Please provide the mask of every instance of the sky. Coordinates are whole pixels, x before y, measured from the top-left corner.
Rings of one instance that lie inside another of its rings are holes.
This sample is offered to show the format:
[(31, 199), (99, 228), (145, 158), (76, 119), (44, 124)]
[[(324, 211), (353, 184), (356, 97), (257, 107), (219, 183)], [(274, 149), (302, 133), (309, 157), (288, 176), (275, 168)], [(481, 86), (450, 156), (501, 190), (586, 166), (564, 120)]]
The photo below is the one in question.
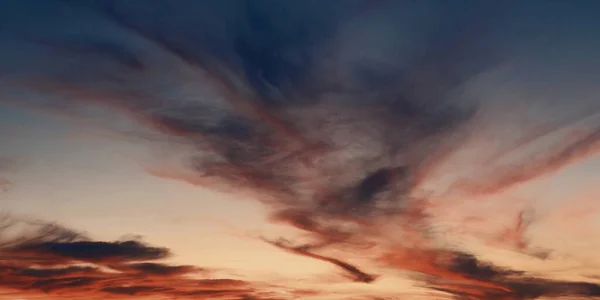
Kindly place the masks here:
[(404, 299), (496, 300), (561, 299), (600, 299), (600, 210), (598, 205), (600, 168), (600, 42), (600, 4), (591, 0), (568, 1), (314, 0), (4, 0), (0, 2), (0, 299), (20, 300), (41, 299), (391, 300)]

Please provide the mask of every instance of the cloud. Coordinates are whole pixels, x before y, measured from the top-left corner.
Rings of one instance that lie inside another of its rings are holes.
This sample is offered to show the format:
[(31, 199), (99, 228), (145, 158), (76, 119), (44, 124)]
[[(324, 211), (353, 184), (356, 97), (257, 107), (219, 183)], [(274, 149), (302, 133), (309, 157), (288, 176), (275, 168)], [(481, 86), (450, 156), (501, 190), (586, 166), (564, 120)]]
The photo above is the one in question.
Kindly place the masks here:
[(476, 299), (536, 299), (542, 297), (600, 297), (600, 285), (592, 283), (562, 281), (537, 278), (524, 272), (498, 266), (480, 260), (471, 254), (441, 249), (405, 249), (390, 254), (385, 258), (389, 264), (400, 269), (413, 271), (417, 274), (422, 274), (427, 276), (424, 280), (426, 286), (432, 289), (444, 292), (461, 299), (465, 297)]
[(166, 258), (169, 253), (167, 249), (150, 247), (139, 242), (135, 241), (114, 242), (76, 241), (71, 242), (48, 242), (22, 245), (11, 250), (20, 255), (30, 255), (36, 257), (47, 257), (51, 260), (62, 263), (65, 262), (90, 262), (95, 263), (102, 262), (107, 263), (114, 262), (125, 262), (151, 260)]
[(312, 246), (304, 246), (294, 247), (286, 245), (283, 241), (266, 241), (269, 243), (279, 248), (283, 249), (292, 253), (316, 259), (330, 263), (336, 266), (350, 274), (352, 279), (358, 282), (369, 283), (373, 282), (377, 277), (377, 276), (365, 273), (353, 265), (335, 258), (328, 257), (312, 253), (309, 251)]
[(199, 270), (191, 266), (173, 266), (157, 263), (135, 263), (123, 265), (111, 265), (110, 268), (116, 270), (127, 273), (136, 274), (140, 274), (148, 276), (164, 276), (181, 275), (194, 272)]
[[(562, 140), (562, 133), (575, 127), (572, 120), (553, 119), (548, 112), (548, 131), (540, 130), (526, 121), (505, 137), (484, 126), (491, 115), (503, 113), (488, 99), (472, 99), (469, 87), (488, 71), (495, 70), (503, 57), (500, 32), (507, 29), (498, 17), (503, 12), (493, 5), (451, 5), (440, 2), (401, 7), (394, 3), (369, 11), (361, 1), (294, 2), (245, 1), (235, 5), (228, 2), (177, 2), (151, 1), (142, 6), (129, 1), (62, 1), (47, 5), (48, 28), (40, 29), (16, 17), (1, 38), (6, 54), (0, 65), (3, 87), (14, 92), (33, 91), (44, 98), (28, 97), (26, 105), (43, 106), (50, 102), (85, 115), (87, 105), (107, 107), (130, 118), (150, 130), (169, 147), (184, 154), (182, 166), (147, 167), (153, 174), (235, 193), (264, 202), (271, 210), (271, 221), (286, 224), (303, 232), (306, 238), (288, 244), (266, 240), (280, 249), (337, 266), (356, 282), (371, 283), (376, 279), (366, 268), (345, 262), (366, 253), (384, 267), (428, 275), (426, 286), (458, 296), (468, 296), (474, 299), (527, 298), (560, 295), (549, 285), (560, 286), (571, 295), (595, 296), (595, 285), (549, 281), (480, 262), (478, 258), (443, 246), (447, 240), (436, 232), (436, 217), (430, 209), (435, 201), (427, 189), (437, 189), (437, 173), (447, 169), (448, 194), (468, 197), (492, 195), (551, 173), (596, 153), (599, 122), (588, 119), (581, 136)], [(224, 297), (237, 293), (251, 294), (251, 289), (190, 289), (187, 279), (177, 278), (192, 271), (189, 267), (161, 265), (142, 261), (167, 258), (169, 249), (152, 247), (137, 241), (107, 242), (91, 241), (53, 227), (54, 238), (37, 236), (25, 244), (21, 239), (8, 242), (6, 253), (42, 264), (92, 263), (111, 268), (120, 274), (71, 278), (37, 283), (51, 290), (102, 286), (99, 291), (112, 295), (166, 295)], [(500, 146), (476, 144), (485, 164), (473, 158), (463, 167), (453, 167), (453, 159), (483, 136), (502, 141)], [(525, 225), (520, 217), (514, 230), (502, 235), (523, 252)], [(399, 37), (397, 32), (410, 17), (420, 20), (418, 34)], [(142, 273), (152, 278), (148, 281), (134, 281), (124, 287), (107, 283)], [(33, 9), (12, 3), (23, 16)], [(88, 25), (75, 33), (69, 30), (75, 23)], [(547, 147), (542, 139), (550, 136), (557, 147)], [(367, 20), (385, 16), (386, 20), (376, 24)], [(365, 28), (367, 38), (350, 28)], [(341, 257), (329, 255), (334, 250), (345, 250)], [(393, 19), (383, 13), (388, 10), (394, 13)], [(512, 156), (514, 148), (522, 155)]]
[(562, 141), (561, 145), (556, 145), (556, 149), (552, 149), (539, 158), (534, 159), (528, 162), (519, 161), (519, 165), (515, 165), (511, 164), (495, 170), (497, 175), (489, 178), (488, 182), (468, 184), (462, 187), (472, 193), (479, 194), (496, 194), (501, 192), (506, 189), (548, 174), (553, 173), (565, 166), (585, 159), (598, 153), (600, 143), (600, 131), (596, 129), (585, 135), (565, 141)]
[[(9, 298), (43, 296), (48, 299), (93, 299), (97, 298), (114, 299), (153, 297), (177, 297), (181, 299), (226, 299), (251, 297), (266, 286), (246, 281), (226, 278), (216, 278), (207, 271), (197, 267), (173, 265), (157, 261), (165, 258), (170, 253), (168, 249), (153, 247), (137, 240), (111, 242), (93, 241), (73, 231), (54, 224), (17, 218), (5, 214), (0, 231), (0, 272), (2, 279), (0, 283), (0, 299), (9, 294)], [(254, 299), (264, 299), (258, 296)]]
[[(339, 227), (339, 222), (364, 220), (370, 215), (397, 211), (414, 188), (412, 181), (416, 174), (423, 176), (433, 157), (440, 157), (449, 145), (462, 138), (463, 127), (472, 117), (475, 109), (467, 104), (455, 104), (446, 93), (462, 84), (462, 78), (468, 78), (473, 70), (453, 69), (449, 61), (430, 52), (417, 64), (409, 68), (392, 83), (373, 83), (356, 91), (340, 91), (337, 96), (347, 98), (341, 101), (309, 93), (320, 88), (324, 78), (314, 77), (321, 57), (317, 55), (320, 43), (336, 30), (337, 23), (343, 16), (342, 10), (323, 19), (308, 7), (301, 6), (302, 14), (291, 3), (279, 4), (279, 9), (293, 11), (300, 19), (282, 19), (261, 3), (251, 3), (231, 11), (236, 22), (241, 22), (230, 35), (216, 37), (201, 31), (177, 41), (161, 34), (161, 30), (128, 15), (131, 9), (121, 1), (107, 5), (85, 7), (74, 5), (106, 20), (178, 58), (217, 90), (220, 102), (178, 101), (168, 102), (148, 93), (147, 86), (128, 86), (121, 82), (106, 81), (105, 76), (90, 69), (90, 76), (99, 78), (103, 83), (74, 76), (66, 80), (59, 80), (51, 74), (24, 86), (46, 93), (55, 93), (76, 99), (78, 103), (88, 101), (113, 107), (162, 132), (186, 140), (193, 148), (204, 149), (189, 156), (189, 167), (197, 177), (203, 177), (214, 186), (227, 186), (238, 190), (251, 191), (273, 205), (275, 211), (286, 210), (318, 215), (313, 220), (317, 227)], [(218, 38), (205, 49), (196, 48), (204, 39)], [(429, 47), (447, 46), (451, 54), (455, 45), (433, 42)], [(73, 43), (68, 36), (60, 39), (61, 49)], [(448, 68), (434, 75), (435, 63), (441, 63)], [(341, 262), (324, 259), (349, 271), (353, 269)], [(334, 239), (332, 232), (319, 234), (325, 239)], [(440, 89), (430, 90), (424, 84), (438, 84)], [(307, 18), (316, 18), (319, 22), (307, 23)], [(355, 76), (371, 76), (375, 70)], [(86, 248), (87, 243), (68, 246)], [(172, 30), (182, 29), (175, 21)], [(211, 47), (225, 49), (217, 54)], [(108, 51), (106, 57), (114, 57), (114, 51)], [(405, 131), (398, 134), (397, 127), (405, 127)], [(93, 52), (106, 52), (102, 46)], [(338, 122), (335, 113), (344, 117)], [(114, 248), (122, 245), (101, 245)]]

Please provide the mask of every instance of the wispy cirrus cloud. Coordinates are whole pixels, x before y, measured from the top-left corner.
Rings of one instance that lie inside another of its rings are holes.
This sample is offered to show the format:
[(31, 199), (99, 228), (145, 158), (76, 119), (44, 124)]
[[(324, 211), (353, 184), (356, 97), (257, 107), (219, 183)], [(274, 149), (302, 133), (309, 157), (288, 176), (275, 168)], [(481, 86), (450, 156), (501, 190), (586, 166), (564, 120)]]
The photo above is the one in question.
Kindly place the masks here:
[[(149, 2), (143, 7), (127, 1), (59, 1), (50, 6), (47, 19), (64, 21), (42, 30), (15, 20), (2, 40), (8, 50), (1, 83), (7, 88), (2, 101), (26, 89), (47, 97), (28, 97), (26, 105), (47, 107), (48, 102), (85, 116), (90, 105), (110, 108), (138, 122), (175, 151), (186, 153), (180, 166), (148, 166), (153, 174), (238, 194), (261, 201), (270, 207), (271, 221), (289, 225), (307, 234), (287, 244), (273, 238), (266, 241), (283, 250), (329, 263), (346, 273), (354, 281), (369, 283), (377, 280), (365, 267), (350, 264), (354, 256), (370, 257), (371, 264), (422, 275), (413, 277), (431, 289), (445, 292), (456, 298), (483, 299), (532, 299), (543, 296), (598, 296), (596, 284), (552, 281), (482, 262), (474, 255), (445, 245), (446, 239), (434, 230), (442, 213), (433, 209), (447, 199), (428, 195), (432, 184), (461, 151), (467, 151), (478, 138), (497, 137), (486, 125), (488, 116), (502, 114), (495, 104), (468, 94), (470, 84), (498, 66), (504, 45), (490, 38), (504, 29), (497, 6), (470, 4), (472, 15), (445, 3), (407, 4), (401, 9), (391, 4), (380, 11), (360, 1), (294, 2), (243, 1), (238, 3), (188, 2)], [(461, 170), (447, 171), (449, 191), (432, 191), (438, 194), (472, 198), (494, 195), (553, 172), (597, 153), (599, 120), (593, 118), (577, 125), (570, 119), (554, 119), (540, 114), (547, 124), (542, 129), (524, 120), (512, 134), (498, 136), (502, 144), (482, 147), (478, 154), (486, 164), (472, 158)], [(164, 259), (169, 251), (136, 242), (97, 242), (76, 240), (65, 242), (39, 242), (16, 247), (23, 260), (49, 260), (51, 264), (96, 263), (120, 273), (116, 279), (97, 269), (76, 272), (98, 272), (105, 277), (56, 283), (58, 289), (71, 285), (88, 287), (111, 281), (132, 280), (127, 286), (104, 285), (100, 291), (107, 294), (233, 297), (249, 291), (192, 289), (183, 277), (192, 267), (159, 265), (140, 261)], [(405, 42), (393, 35), (402, 17), (372, 25), (368, 19), (384, 15), (387, 9), (408, 18), (404, 10), (418, 12), (422, 18), (435, 20)], [(524, 237), (528, 226), (520, 214), (513, 229), (500, 233), (502, 242), (522, 252), (529, 249)], [(368, 34), (348, 36), (356, 26), (370, 28), (386, 36), (381, 41)], [(394, 55), (379, 55), (381, 49), (406, 54), (406, 62)], [(66, 29), (74, 24), (90, 25), (77, 33)], [(576, 137), (563, 138), (562, 132), (578, 129)], [(152, 278), (136, 281), (139, 273)], [(353, 48), (364, 49), (364, 53), (354, 54)], [(334, 258), (333, 250), (346, 253)], [(589, 117), (589, 111), (573, 119)], [(451, 201), (446, 207), (457, 209)]]

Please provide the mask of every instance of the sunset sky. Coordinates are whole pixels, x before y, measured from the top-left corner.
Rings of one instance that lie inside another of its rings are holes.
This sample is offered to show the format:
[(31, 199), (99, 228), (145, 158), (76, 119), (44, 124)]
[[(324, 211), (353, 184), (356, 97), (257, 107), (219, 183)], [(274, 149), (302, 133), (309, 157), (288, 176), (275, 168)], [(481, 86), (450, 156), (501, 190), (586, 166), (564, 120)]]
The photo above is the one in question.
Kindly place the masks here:
[(287, 0), (0, 0), (0, 300), (90, 299), (343, 300), (450, 299), (463, 300), (600, 299), (600, 154), (600, 2), (589, 0), (565, 1)]

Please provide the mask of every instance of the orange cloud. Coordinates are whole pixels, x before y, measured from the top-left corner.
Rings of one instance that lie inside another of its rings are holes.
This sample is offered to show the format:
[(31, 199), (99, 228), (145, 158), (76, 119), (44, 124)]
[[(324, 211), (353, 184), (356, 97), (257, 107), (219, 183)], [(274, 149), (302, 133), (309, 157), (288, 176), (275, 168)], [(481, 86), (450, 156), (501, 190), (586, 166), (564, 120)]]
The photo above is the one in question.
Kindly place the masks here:
[[(151, 299), (168, 297), (182, 299), (277, 299), (258, 296), (256, 294), (265, 292), (266, 285), (233, 279), (221, 278), (211, 278), (210, 272), (193, 266), (180, 266), (157, 262), (169, 256), (171, 252), (166, 248), (153, 247), (139, 241), (124, 241), (110, 242), (92, 241), (82, 235), (56, 225), (17, 219), (8, 215), (3, 218), (0, 231), (0, 299), (31, 298), (42, 297), (46, 299)], [(29, 229), (23, 231), (23, 226)]]

